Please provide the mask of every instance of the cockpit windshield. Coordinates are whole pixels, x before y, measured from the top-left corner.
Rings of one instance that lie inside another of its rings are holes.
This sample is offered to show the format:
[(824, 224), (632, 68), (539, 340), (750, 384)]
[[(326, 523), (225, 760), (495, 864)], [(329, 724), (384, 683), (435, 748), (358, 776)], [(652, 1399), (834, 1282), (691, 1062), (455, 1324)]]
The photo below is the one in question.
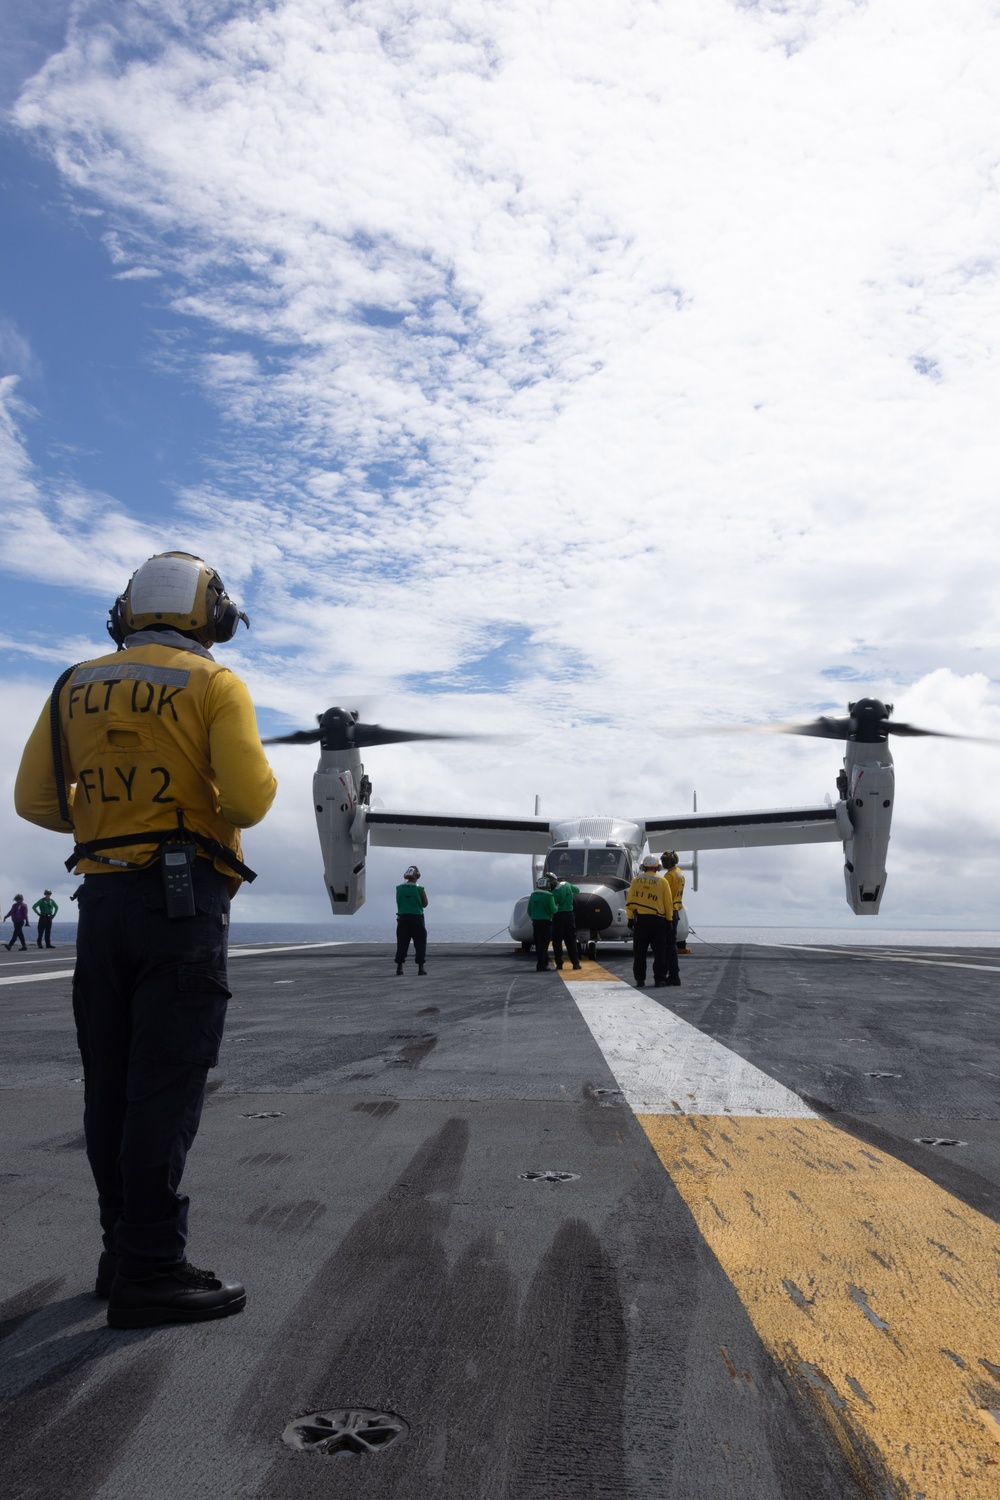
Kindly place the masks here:
[(554, 875), (560, 880), (576, 882), (584, 878), (586, 850), (582, 848), (553, 850), (549, 853), (545, 865), (545, 873)]
[(628, 855), (624, 849), (603, 847), (554, 849), (550, 851), (545, 864), (545, 872), (555, 875), (558, 879), (573, 882), (587, 881), (591, 883), (606, 884), (612, 880), (628, 880), (630, 872)]

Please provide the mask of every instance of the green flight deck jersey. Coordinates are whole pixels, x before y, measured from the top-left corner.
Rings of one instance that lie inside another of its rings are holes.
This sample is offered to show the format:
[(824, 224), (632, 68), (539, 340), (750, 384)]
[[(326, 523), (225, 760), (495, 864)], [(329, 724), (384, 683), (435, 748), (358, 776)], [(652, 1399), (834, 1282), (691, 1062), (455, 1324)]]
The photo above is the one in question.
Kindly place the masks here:
[(551, 893), (545, 890), (535, 889), (528, 898), (527, 913), (528, 918), (533, 921), (551, 921), (556, 911), (555, 901)]
[(566, 881), (561, 881), (552, 892), (555, 903), (556, 913), (573, 912), (573, 897), (579, 893), (579, 888)]
[(406, 881), (396, 886), (397, 915), (423, 915), (425, 903), (423, 887), (412, 882)]
[(34, 903), (32, 909), (35, 914), (43, 916), (54, 916), (58, 910), (58, 905), (53, 898), (43, 897)]

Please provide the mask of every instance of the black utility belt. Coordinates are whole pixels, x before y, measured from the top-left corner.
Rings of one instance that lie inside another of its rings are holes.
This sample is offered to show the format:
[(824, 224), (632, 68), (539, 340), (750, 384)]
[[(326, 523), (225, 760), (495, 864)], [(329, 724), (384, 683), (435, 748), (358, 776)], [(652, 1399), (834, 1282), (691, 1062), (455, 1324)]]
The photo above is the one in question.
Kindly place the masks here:
[[(168, 919), (181, 919), (196, 916), (196, 906), (193, 872), (198, 853), (219, 859), (245, 880), (252, 881), (257, 877), (233, 852), (217, 841), (183, 827), (179, 820), (178, 828), (154, 833), (101, 839), (76, 845), (67, 865), (70, 870), (82, 859), (88, 859), (108, 866), (114, 871), (137, 876), (159, 864), (165, 899), (165, 914)], [(139, 865), (132, 861), (113, 859), (100, 851), (150, 843), (155, 846), (146, 865)]]
[[(138, 871), (152, 866), (158, 859), (162, 862), (164, 858), (164, 846), (175, 845), (171, 852), (176, 853), (181, 845), (219, 860), (248, 883), (256, 879), (256, 873), (247, 866), (225, 845), (193, 830), (181, 828), (92, 840), (85, 843), (75, 843), (71, 856), (65, 861), (67, 870), (72, 871), (81, 860), (86, 859), (123, 871)], [(148, 861), (143, 865), (127, 860), (108, 857), (106, 851), (145, 844), (153, 845)]]

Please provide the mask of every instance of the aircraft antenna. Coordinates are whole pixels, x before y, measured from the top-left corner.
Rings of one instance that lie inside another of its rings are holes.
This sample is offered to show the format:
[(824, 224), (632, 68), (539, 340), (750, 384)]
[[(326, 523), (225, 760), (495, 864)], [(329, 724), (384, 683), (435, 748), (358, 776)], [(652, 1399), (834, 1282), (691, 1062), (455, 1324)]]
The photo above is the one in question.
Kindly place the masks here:
[[(697, 893), (698, 889), (698, 850), (693, 850), (692, 863), (692, 885), (693, 891)], [(697, 795), (697, 791), (693, 790), (693, 812), (697, 813), (698, 808)]]

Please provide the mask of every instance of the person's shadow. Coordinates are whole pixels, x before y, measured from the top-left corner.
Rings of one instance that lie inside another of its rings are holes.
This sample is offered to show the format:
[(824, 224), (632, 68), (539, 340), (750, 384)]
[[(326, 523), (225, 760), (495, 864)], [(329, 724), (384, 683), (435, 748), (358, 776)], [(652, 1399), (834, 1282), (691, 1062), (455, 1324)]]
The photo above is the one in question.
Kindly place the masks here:
[[(4, 1400), (0, 1416), (0, 1452), (4, 1453), (5, 1491), (21, 1500), (43, 1500), (65, 1489), (67, 1476), (72, 1473), (74, 1500), (85, 1500), (101, 1486), (138, 1421), (144, 1416), (166, 1376), (172, 1354), (161, 1348), (138, 1360), (134, 1353), (157, 1328), (122, 1332), (110, 1329), (104, 1321), (105, 1304), (84, 1292), (52, 1301), (46, 1300), (62, 1286), (63, 1277), (37, 1283), (0, 1307), (0, 1391)], [(111, 1354), (117, 1356), (110, 1369), (94, 1369)]]

